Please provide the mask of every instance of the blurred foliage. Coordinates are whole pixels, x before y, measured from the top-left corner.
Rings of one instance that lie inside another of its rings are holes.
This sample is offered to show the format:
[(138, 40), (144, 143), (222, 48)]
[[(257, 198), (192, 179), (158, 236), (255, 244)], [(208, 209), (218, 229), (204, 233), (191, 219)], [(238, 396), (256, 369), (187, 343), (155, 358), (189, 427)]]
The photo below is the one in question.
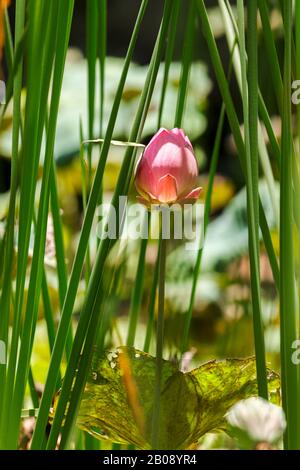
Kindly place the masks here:
[[(159, 435), (159, 449), (181, 449), (194, 448), (201, 436), (213, 430), (225, 428), (224, 416), (231, 406), (241, 399), (255, 395), (257, 391), (255, 362), (253, 358), (208, 362), (186, 374), (180, 372), (174, 363), (165, 360), (163, 364)], [(141, 449), (150, 448), (151, 421), (154, 393), (156, 364), (155, 358), (136, 349), (123, 347), (110, 352), (102, 353), (94, 352), (90, 373), (81, 404), (77, 422), (78, 426), (99, 439), (106, 439), (116, 442), (133, 444)], [(276, 374), (269, 370), (268, 374), (270, 397), (273, 402), (278, 403), (280, 382)], [(55, 415), (55, 402), (51, 416)]]
[[(83, 86), (87, 81), (87, 69), (86, 62), (78, 50), (70, 50), (65, 69), (59, 111), (55, 145), (55, 156), (57, 163), (61, 165), (68, 162), (73, 156), (78, 154), (80, 144), (79, 133), (79, 122), (81, 117), (83, 123), (88, 122), (87, 109), (87, 88)], [(186, 103), (189, 112), (185, 114), (182, 125), (192, 141), (196, 139), (204, 132), (206, 125), (206, 118), (204, 113), (207, 102), (207, 97), (211, 89), (211, 82), (205, 65), (198, 62), (193, 64), (191, 68)], [(127, 140), (130, 128), (144, 84), (148, 66), (142, 66), (132, 63), (129, 72), (123, 95), (123, 97), (114, 132), (114, 138)], [(173, 118), (175, 114), (181, 70), (181, 64), (175, 62), (171, 64), (162, 120), (162, 127), (173, 128)], [(123, 65), (123, 59), (108, 57), (106, 61), (106, 71), (104, 109), (104, 132), (107, 125), (116, 90)], [(147, 138), (157, 131), (157, 115), (159, 107), (164, 68), (162, 63), (158, 76), (157, 82), (145, 124), (142, 137)], [(9, 158), (11, 154), (11, 128), (12, 106), (10, 106), (6, 115), (1, 134), (0, 147), (0, 155)], [(95, 136), (98, 136), (100, 126), (99, 119), (99, 97), (96, 93), (95, 102)], [(43, 159), (44, 152), (43, 148), (41, 154)]]

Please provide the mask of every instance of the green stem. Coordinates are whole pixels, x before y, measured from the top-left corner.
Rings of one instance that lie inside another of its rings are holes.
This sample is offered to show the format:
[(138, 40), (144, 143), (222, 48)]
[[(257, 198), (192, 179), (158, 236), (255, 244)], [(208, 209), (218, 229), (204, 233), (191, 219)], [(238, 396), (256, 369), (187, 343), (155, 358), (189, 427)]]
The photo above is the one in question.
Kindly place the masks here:
[(291, 110), (291, 69), (292, 47), (292, 2), (285, 0), (283, 4), (284, 34), (284, 66), (282, 132), (282, 159), (280, 183), (281, 190), (280, 195), (280, 314), (281, 336), (281, 359), (282, 393), (283, 406), (287, 417), (287, 428), (284, 441), (285, 447), (290, 450), (300, 449), (299, 416), (299, 398), (298, 367), (291, 359), (291, 347), (297, 337), (295, 280), (294, 269), (294, 230), (293, 207), (293, 156)]
[(180, 12), (181, 0), (173, 0), (173, 5), (170, 22), (165, 56), (164, 73), (161, 94), (159, 109), (158, 114), (158, 120), (157, 127), (160, 128), (162, 120), (164, 106), (169, 74), (170, 66), (172, 61), (174, 50), (177, 28), (178, 21)]
[[(5, 240), (4, 247), (4, 258), (3, 263), (4, 265), (1, 296), (0, 301), (1, 320), (0, 325), (0, 338), (6, 345), (8, 338), (10, 305), (10, 301), (12, 284), (12, 274), (14, 255), (14, 231), (15, 217), (16, 199), (18, 184), (18, 167), (19, 137), (21, 122), (21, 108), (20, 104), (23, 74), (23, 60), (21, 60), (13, 81), (13, 107), (14, 111), (13, 115), (12, 146), (11, 177), (10, 198)], [(15, 48), (20, 42), (24, 26), (25, 16), (25, 2), (22, 0), (18, 0), (16, 4), (15, 35)], [(2, 414), (2, 410), (6, 377), (6, 366), (0, 366), (0, 387), (1, 391), (0, 398), (0, 417)]]
[[(62, 309), (68, 284), (68, 274), (67, 270), (63, 235), (63, 229), (60, 211), (59, 199), (56, 176), (56, 166), (54, 158), (53, 160), (50, 175), (50, 192), (51, 212), (53, 220), (54, 235), (57, 269), (58, 291), (61, 310)], [(73, 337), (72, 332), (72, 324), (70, 324), (66, 340), (66, 358), (69, 359), (72, 346)]]
[(175, 120), (175, 127), (181, 127), (184, 115), (188, 84), (191, 64), (193, 59), (193, 48), (195, 28), (196, 21), (195, 20), (195, 1), (191, 0), (189, 9), (184, 42), (182, 54), (182, 66), (180, 80), (180, 87), (177, 100)]
[[(249, 40), (249, 62), (247, 71), (245, 36), (244, 9), (244, 4), (243, 0), (237, 0), (238, 15), (239, 43), (241, 62), (241, 74), (243, 105), (243, 112), (245, 131), (245, 142), (246, 172), (247, 204), (249, 249), (251, 280), (251, 296), (252, 304), (254, 337), (256, 357), (258, 388), (259, 395), (267, 399), (268, 395), (265, 356), (263, 328), (261, 311), (260, 292), (259, 249), (259, 239), (258, 235), (259, 225), (258, 175), (258, 155), (257, 132), (257, 77), (256, 73), (257, 69), (256, 60), (256, 4), (255, 0), (251, 6), (248, 2), (249, 16), (249, 23), (248, 28), (252, 41)], [(255, 24), (253, 27), (253, 19), (255, 19)], [(253, 82), (256, 87), (254, 91)]]
[[(266, 60), (268, 61), (268, 65), (270, 69), (270, 80), (272, 81), (279, 110), (280, 112), (282, 109), (282, 104), (283, 88), (282, 79), (278, 57), (275, 42), (273, 35), (272, 27), (270, 21), (270, 14), (268, 5), (266, 0), (258, 0), (258, 5), (260, 16), (262, 23), (262, 32), (266, 49)], [(295, 1), (296, 5), (300, 2)]]
[[(129, 324), (127, 340), (127, 346), (131, 347), (134, 346), (136, 334), (137, 324), (142, 302), (144, 282), (145, 262), (147, 248), (148, 242), (148, 238), (146, 237), (141, 240), (139, 257), (138, 262), (135, 281), (132, 294), (129, 317)], [(147, 234), (148, 236), (149, 224), (149, 215), (147, 211), (144, 216), (143, 225), (142, 224), (143, 230), (147, 230)]]
[(153, 331), (154, 322), (155, 306), (156, 297), (158, 281), (159, 273), (159, 268), (160, 246), (160, 241), (159, 244), (157, 256), (151, 287), (148, 314), (148, 319), (146, 332), (143, 350), (148, 353), (150, 348)]
[(163, 354), (164, 332), (164, 317), (165, 295), (165, 278), (166, 256), (166, 249), (167, 241), (163, 238), (162, 227), (162, 212), (160, 215), (160, 225), (161, 223), (160, 233), (159, 268), (159, 275), (158, 290), (159, 294), (158, 299), (158, 314), (157, 323), (156, 346), (156, 370), (155, 385), (154, 400), (152, 422), (151, 440), (152, 448), (156, 450), (159, 443), (159, 437), (160, 405), (161, 386), (162, 376)]
[[(294, 190), (295, 191), (294, 198), (294, 209), (296, 222), (298, 220), (297, 227), (298, 225), (298, 259), (299, 261), (300, 237), (300, 197), (299, 174), (299, 166), (300, 144), (300, 107), (298, 104), (297, 109), (297, 134), (298, 138), (297, 155), (298, 158), (295, 159), (294, 164), (297, 170), (295, 173), (297, 176), (295, 177)], [(299, 79), (300, 75), (300, 3), (296, 1), (295, 6), (295, 26), (296, 60), (296, 78)], [(298, 303), (300, 306), (300, 264), (298, 261)]]
[(107, 47), (107, 0), (100, 0), (99, 7), (99, 59), (100, 81), (100, 137), (103, 133), (103, 125), (104, 105), (105, 91), (104, 87), (105, 83), (105, 66)]

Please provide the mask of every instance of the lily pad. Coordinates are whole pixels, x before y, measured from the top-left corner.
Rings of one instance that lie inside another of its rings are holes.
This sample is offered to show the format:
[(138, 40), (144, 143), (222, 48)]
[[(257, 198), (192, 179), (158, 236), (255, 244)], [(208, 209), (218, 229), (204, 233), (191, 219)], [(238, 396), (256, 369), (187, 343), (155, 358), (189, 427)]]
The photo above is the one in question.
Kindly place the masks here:
[[(188, 449), (195, 445), (205, 433), (225, 428), (224, 416), (232, 405), (242, 399), (257, 395), (256, 370), (254, 357), (244, 359), (229, 359), (221, 361), (211, 361), (187, 373), (181, 372), (173, 362), (163, 361), (160, 405), (160, 418), (158, 442), (158, 449)], [(121, 347), (114, 351), (102, 353), (96, 350), (93, 356), (91, 368), (78, 415), (77, 426), (100, 439), (104, 439), (123, 444), (133, 444), (141, 449), (151, 449), (151, 428), (156, 366), (156, 358), (133, 348)], [(268, 371), (269, 390), (272, 401), (279, 403), (279, 376), (273, 372)]]
[[(64, 73), (56, 133), (54, 152), (55, 160), (59, 166), (70, 162), (79, 152), (80, 145), (79, 130), (79, 123), (81, 118), (84, 129), (84, 135), (87, 136), (88, 111), (87, 102), (87, 66), (85, 58), (73, 50), (69, 50)], [(196, 62), (192, 64), (189, 78), (186, 107), (190, 111), (184, 115), (183, 126), (192, 141), (198, 138), (204, 131), (206, 127), (206, 119), (204, 112), (206, 101), (212, 85), (208, 75), (207, 67), (202, 62)], [(131, 62), (114, 131), (114, 137), (123, 140), (127, 138), (136, 112), (140, 95), (143, 89), (148, 68)], [(107, 57), (106, 61), (103, 127), (104, 133), (107, 127), (117, 87), (124, 63), (123, 59)], [(162, 119), (162, 125), (169, 128), (173, 127), (181, 70), (181, 64), (176, 62), (171, 64)], [(157, 129), (157, 114), (159, 107), (164, 71), (164, 66), (161, 64), (143, 132), (142, 139), (153, 135)], [(0, 155), (9, 158), (11, 154), (12, 130), (10, 119), (9, 118), (1, 130)], [(95, 137), (99, 137), (100, 122), (99, 117), (99, 90), (96, 86), (95, 107), (95, 124), (94, 129)], [(42, 166), (45, 150), (45, 140), (44, 138), (41, 153), (41, 164)], [(7, 117), (11, 118), (12, 112), (9, 108)], [(98, 83), (98, 75), (95, 82)]]

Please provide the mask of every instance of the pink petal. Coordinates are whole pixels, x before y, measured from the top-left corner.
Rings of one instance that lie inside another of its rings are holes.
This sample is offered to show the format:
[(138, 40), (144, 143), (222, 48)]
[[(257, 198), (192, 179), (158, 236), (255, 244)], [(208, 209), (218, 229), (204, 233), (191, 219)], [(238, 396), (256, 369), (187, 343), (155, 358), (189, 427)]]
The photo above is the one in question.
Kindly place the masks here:
[[(159, 179), (166, 175), (170, 175), (174, 177), (176, 181), (177, 195), (182, 196), (188, 193), (197, 186), (198, 176), (198, 166), (194, 155), (189, 148), (180, 147), (172, 143), (168, 143), (163, 146), (157, 154), (152, 163), (151, 168), (154, 178), (158, 184)], [(158, 195), (158, 185), (156, 189), (152, 189), (152, 194)]]
[(197, 187), (199, 188), (196, 188), (189, 193), (183, 197), (183, 201), (193, 200), (197, 200), (199, 197), (202, 190), (202, 187)]
[(142, 196), (144, 196), (151, 193), (151, 194), (155, 193), (157, 182), (152, 170), (149, 164), (147, 159), (142, 155), (139, 160), (136, 167), (135, 174), (135, 184), (138, 191)]
[(149, 142), (147, 146), (148, 146), (154, 141), (158, 140), (160, 138), (169, 138), (170, 131), (164, 128), (160, 128), (155, 134)]
[(183, 130), (179, 128), (173, 128), (171, 131), (171, 133), (177, 136), (179, 136), (183, 138), (184, 140), (185, 138), (185, 134)]
[(158, 183), (157, 198), (160, 202), (165, 203), (173, 202), (177, 200), (177, 185), (176, 180), (172, 175), (168, 174), (167, 175), (161, 178), (160, 179)]
[(183, 130), (178, 128), (175, 128), (171, 130), (172, 134), (174, 134), (178, 138), (178, 144), (180, 143), (185, 146), (186, 145), (188, 145), (193, 151), (193, 149), (192, 145), (189, 139), (185, 134)]

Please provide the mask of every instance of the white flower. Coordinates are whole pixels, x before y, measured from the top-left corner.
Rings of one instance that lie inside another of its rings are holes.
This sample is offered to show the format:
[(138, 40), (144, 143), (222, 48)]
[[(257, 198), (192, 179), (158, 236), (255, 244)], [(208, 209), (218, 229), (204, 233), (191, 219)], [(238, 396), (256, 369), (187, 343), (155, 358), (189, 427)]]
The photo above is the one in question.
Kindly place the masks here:
[(251, 440), (255, 442), (274, 443), (281, 437), (286, 427), (286, 421), (284, 413), (281, 407), (274, 405), (259, 397), (251, 397), (251, 398), (240, 401), (231, 408), (226, 417), (229, 424), (233, 427), (238, 428), (246, 433)]

